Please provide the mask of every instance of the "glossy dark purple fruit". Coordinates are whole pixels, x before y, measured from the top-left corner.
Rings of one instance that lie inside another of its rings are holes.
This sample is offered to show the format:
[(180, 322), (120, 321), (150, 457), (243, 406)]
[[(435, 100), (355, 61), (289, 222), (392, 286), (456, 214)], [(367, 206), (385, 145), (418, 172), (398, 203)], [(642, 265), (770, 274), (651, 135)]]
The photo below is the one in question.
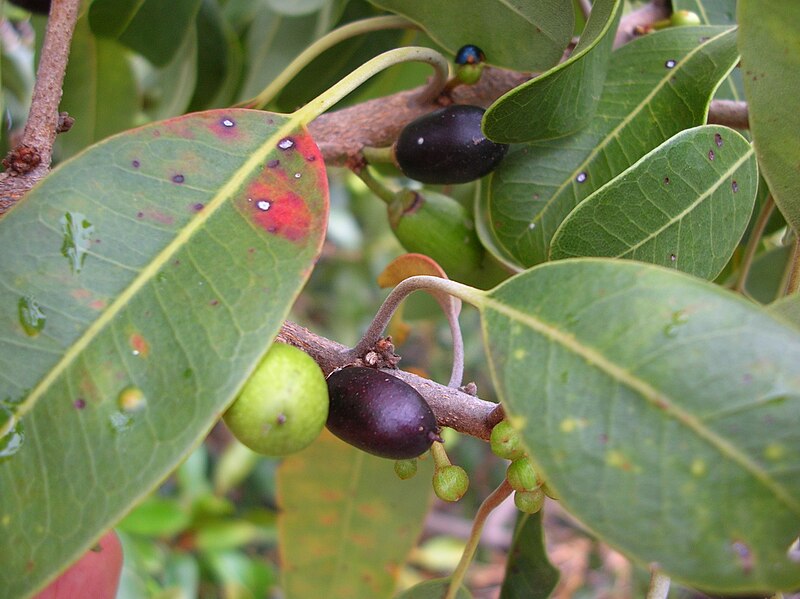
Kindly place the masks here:
[(416, 457), (428, 450), (434, 440), (440, 440), (438, 428), (435, 417), (424, 398), (412, 387), (396, 377), (371, 368), (361, 367), (349, 367), (332, 373), (327, 379), (330, 402), (327, 426), (332, 433), (346, 442), (368, 453), (381, 457), (393, 459), (407, 459)]
[(41, 14), (49, 14), (51, 2), (51, 0), (8, 0), (13, 4), (34, 13)]
[(468, 182), (482, 177), (496, 168), (507, 152), (509, 145), (492, 142), (482, 133), (481, 125), (484, 109), (476, 106), (455, 104), (422, 116), (408, 124), (400, 133), (394, 147), (394, 157), (399, 168), (409, 178), (428, 184), (452, 184)]

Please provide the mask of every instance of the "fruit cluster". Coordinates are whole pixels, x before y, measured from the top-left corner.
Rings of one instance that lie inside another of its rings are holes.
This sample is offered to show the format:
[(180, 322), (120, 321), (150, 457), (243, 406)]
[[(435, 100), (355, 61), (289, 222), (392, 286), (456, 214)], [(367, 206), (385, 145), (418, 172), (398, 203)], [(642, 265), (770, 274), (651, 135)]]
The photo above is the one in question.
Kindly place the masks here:
[(514, 428), (508, 420), (502, 420), (492, 430), (490, 441), (490, 446), (493, 453), (499, 457), (511, 461), (506, 472), (506, 479), (515, 492), (514, 497), (515, 504), (520, 511), (527, 513), (535, 513), (542, 509), (546, 496), (557, 499), (552, 491), (539, 476), (525, 450), (518, 431)]

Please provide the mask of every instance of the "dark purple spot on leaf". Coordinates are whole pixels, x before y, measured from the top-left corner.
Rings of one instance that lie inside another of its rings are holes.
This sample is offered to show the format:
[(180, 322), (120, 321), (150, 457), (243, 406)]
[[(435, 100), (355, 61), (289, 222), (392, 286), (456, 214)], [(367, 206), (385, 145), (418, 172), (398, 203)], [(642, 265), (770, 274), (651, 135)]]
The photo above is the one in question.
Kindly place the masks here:
[(139, 160), (133, 160), (132, 163), (131, 163), (134, 168), (139, 168), (141, 163), (140, 162)]
[(738, 192), (739, 188), (738, 184), (736, 180), (733, 180), (731, 186), (734, 193)]
[(182, 184), (185, 180), (184, 176), (181, 174), (177, 174), (172, 177), (172, 181), (177, 184)]
[(279, 149), (286, 151), (294, 147), (295, 143), (292, 138), (287, 137), (280, 140), (277, 145)]
[(200, 212), (204, 208), (204, 204), (202, 203), (196, 203), (192, 205), (192, 210), (196, 212)]
[(671, 69), (675, 67), (677, 63), (676, 62), (675, 60), (671, 59), (669, 59), (664, 63), (666, 68), (669, 69)]
[(670, 178), (665, 176), (663, 181), (665, 185), (669, 185), (670, 183)]
[(714, 136), (715, 142), (717, 146), (717, 147), (721, 148), (723, 145), (723, 140), (722, 136), (718, 133), (717, 132)]
[(276, 423), (279, 425), (282, 425), (286, 423), (287, 419), (287, 418), (283, 413), (279, 413), (276, 419)]
[(81, 398), (77, 398), (73, 403), (73, 406), (77, 409), (81, 409), (85, 408), (86, 404), (85, 400)]
[(217, 306), (219, 304), (219, 300), (213, 299), (215, 300), (211, 300), (210, 303), (211, 306)]
[(677, 256), (674, 254), (670, 254), (670, 261), (675, 262), (677, 260)]
[(715, 154), (713, 150), (713, 149), (708, 151), (708, 156), (709, 160), (713, 161), (715, 158)]
[(312, 155), (310, 155), (306, 157), (307, 161), (312, 162), (313, 162), (316, 160), (316, 156)]
[(267, 165), (268, 168), (276, 168), (278, 165), (279, 167), (280, 162), (278, 159), (273, 159), (268, 162)]
[(138, 218), (142, 218), (144, 217), (144, 213), (140, 211), (141, 212), (137, 212), (137, 216)]

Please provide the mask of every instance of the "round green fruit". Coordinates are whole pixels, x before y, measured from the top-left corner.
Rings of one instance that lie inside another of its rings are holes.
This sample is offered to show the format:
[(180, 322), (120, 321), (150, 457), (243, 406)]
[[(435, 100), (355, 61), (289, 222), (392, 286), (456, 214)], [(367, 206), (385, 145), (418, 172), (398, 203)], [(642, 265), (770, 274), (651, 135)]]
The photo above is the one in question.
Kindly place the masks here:
[(299, 451), (315, 440), (324, 426), (328, 415), (329, 403), (326, 381), (321, 370), (314, 360), (301, 350), (289, 345), (276, 343), (271, 348), (243, 387), (239, 396), (223, 416), (225, 423), (238, 440), (254, 451), (268, 456), (283, 456)]
[(534, 514), (541, 510), (545, 501), (545, 493), (541, 488), (537, 488), (530, 491), (516, 491), (514, 495), (514, 503), (519, 510), (525, 513)]
[(513, 461), (507, 468), (506, 478), (511, 486), (515, 491), (529, 491), (537, 488), (540, 484), (535, 470), (529, 458), (524, 457)]
[(468, 489), (469, 485), (469, 479), (465, 470), (459, 466), (453, 465), (448, 465), (441, 468), (436, 469), (433, 476), (433, 486), (435, 494), (442, 500), (450, 502), (455, 502), (461, 499)]
[(394, 470), (397, 476), (402, 480), (406, 480), (411, 478), (416, 475), (418, 468), (416, 457), (411, 459), (404, 459), (395, 461)]
[(491, 434), (490, 441), (490, 446), (493, 453), (501, 458), (512, 460), (517, 460), (525, 455), (525, 450), (522, 444), (520, 436), (518, 432), (507, 420), (503, 420), (493, 427)]

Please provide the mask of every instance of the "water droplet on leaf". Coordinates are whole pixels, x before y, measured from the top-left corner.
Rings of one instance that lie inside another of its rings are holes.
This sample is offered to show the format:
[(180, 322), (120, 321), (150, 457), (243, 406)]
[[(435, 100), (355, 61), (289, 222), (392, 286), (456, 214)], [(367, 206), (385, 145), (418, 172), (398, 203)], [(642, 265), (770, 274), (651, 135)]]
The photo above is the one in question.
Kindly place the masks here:
[(665, 62), (665, 66), (667, 69), (671, 69), (675, 67), (677, 63), (676, 62), (675, 60), (671, 59), (670, 59)]
[(25, 434), (21, 422), (16, 419), (16, 417), (7, 407), (0, 404), (0, 461), (7, 459), (16, 454), (21, 448), (25, 439)]
[(76, 212), (66, 212), (60, 220), (64, 236), (61, 251), (62, 255), (68, 259), (71, 269), (73, 273), (78, 273), (83, 267), (87, 253), (90, 247), (91, 241), (90, 236), (94, 229), (93, 225), (89, 222), (83, 214)]
[(172, 181), (177, 184), (182, 184), (185, 180), (184, 176), (181, 174), (177, 174), (172, 177)]
[(36, 336), (44, 329), (46, 322), (46, 316), (37, 301), (29, 296), (21, 297), (18, 303), (18, 313), (20, 322), (26, 334), (32, 337)]
[(235, 122), (230, 119), (226, 118), (222, 120), (222, 125), (226, 127), (233, 127), (235, 126)]
[(291, 149), (295, 145), (293, 140), (292, 139), (287, 137), (279, 141), (277, 145), (281, 150), (287, 150)]
[(588, 176), (586, 172), (581, 172), (576, 176), (576, 180), (578, 183), (582, 183), (586, 181)]
[(677, 256), (674, 254), (670, 254), (670, 261), (675, 262), (677, 260)]
[(256, 204), (256, 205), (259, 210), (266, 211), (271, 207), (271, 203), (269, 201), (263, 200), (259, 200)]

